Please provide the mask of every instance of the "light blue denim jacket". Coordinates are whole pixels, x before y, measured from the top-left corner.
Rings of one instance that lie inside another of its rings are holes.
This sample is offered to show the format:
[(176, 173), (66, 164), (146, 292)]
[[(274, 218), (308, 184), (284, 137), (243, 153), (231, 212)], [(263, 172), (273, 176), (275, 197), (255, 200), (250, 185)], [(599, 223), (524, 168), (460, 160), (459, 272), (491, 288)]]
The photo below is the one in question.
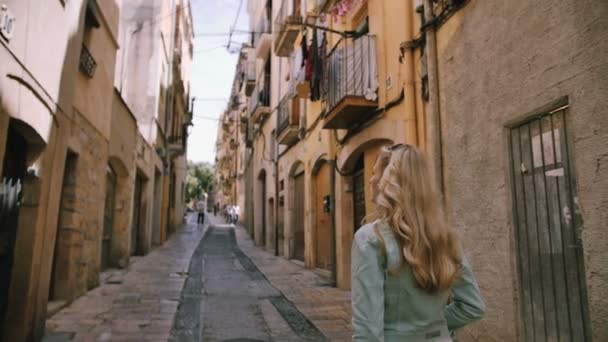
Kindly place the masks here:
[[(351, 271), (352, 281), (353, 341), (392, 341), (429, 342), (449, 339), (450, 331), (460, 328), (469, 323), (482, 318), (485, 308), (479, 289), (468, 262), (463, 260), (462, 270), (451, 290), (453, 302), (447, 306), (450, 291), (430, 294), (418, 288), (411, 270), (407, 265), (395, 276), (388, 274), (387, 269), (399, 268), (402, 262), (401, 252), (394, 234), (388, 225), (377, 222), (365, 225), (356, 232), (352, 247)], [(374, 224), (378, 224), (378, 230), (384, 239), (386, 255), (382, 247), (382, 243), (374, 230)]]

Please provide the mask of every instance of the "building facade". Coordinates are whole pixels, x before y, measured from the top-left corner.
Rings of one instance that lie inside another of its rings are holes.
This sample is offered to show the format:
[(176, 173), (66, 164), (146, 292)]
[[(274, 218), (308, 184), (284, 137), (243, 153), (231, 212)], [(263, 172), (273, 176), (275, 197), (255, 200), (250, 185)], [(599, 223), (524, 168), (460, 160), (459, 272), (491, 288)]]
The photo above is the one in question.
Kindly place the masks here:
[[(350, 288), (350, 249), (354, 234), (374, 208), (368, 181), (380, 145), (406, 143), (419, 146), (429, 157), (438, 189), (443, 193), (448, 221), (456, 230), (477, 276), (488, 308), (487, 318), (459, 333), (467, 341), (527, 341), (537, 339), (606, 340), (606, 303), (605, 234), (601, 234), (607, 207), (602, 198), (608, 179), (601, 172), (606, 153), (606, 100), (601, 94), (606, 91), (606, 43), (608, 6), (587, 0), (574, 5), (548, 0), (533, 5), (522, 2), (503, 4), (475, 1), (412, 1), (348, 0), (336, 1), (289, 0), (285, 1), (248, 1), (251, 41), (243, 48), (239, 64), (241, 85), (232, 92), (247, 96), (245, 136), (233, 150), (244, 150), (243, 164), (227, 163), (217, 181), (243, 168), (244, 185), (227, 187), (231, 202), (244, 195), (247, 228), (258, 246), (319, 271), (340, 288)], [(218, 134), (218, 156), (220, 163), (230, 149), (224, 133)]]
[[(247, 206), (246, 199), (246, 166), (252, 157), (246, 141), (248, 135), (247, 90), (254, 86), (254, 80), (251, 75), (247, 76), (247, 69), (249, 54), (254, 53), (250, 47), (244, 46), (241, 50), (234, 75), (229, 104), (219, 120), (216, 145), (215, 190), (213, 204), (222, 209), (229, 205), (237, 205), (243, 209)], [(248, 215), (241, 209), (241, 220), (246, 220)]]
[[(172, 98), (181, 105), (167, 108), (170, 118), (167, 124), (177, 133), (170, 136), (172, 142), (182, 140), (180, 147), (166, 146), (171, 152), (168, 162), (158, 161), (159, 151), (146, 133), (148, 129), (137, 116), (139, 108), (128, 102), (127, 87), (117, 80), (134, 81), (129, 76), (117, 77), (123, 71), (121, 49), (126, 46), (121, 38), (125, 30), (123, 17), (124, 3), (108, 0), (82, 0), (78, 1), (55, 1), (41, 6), (33, 1), (5, 1), (0, 10), (1, 28), (0, 67), (4, 76), (0, 82), (0, 163), (2, 183), (0, 192), (0, 341), (33, 341), (42, 339), (46, 317), (100, 283), (100, 272), (108, 268), (128, 266), (130, 255), (145, 253), (163, 241), (160, 231), (170, 232), (169, 225), (155, 217), (154, 203), (162, 206), (164, 165), (168, 164), (176, 184), (183, 183), (184, 168), (180, 169), (186, 147), (184, 138), (189, 120), (188, 92), (175, 86), (177, 79), (188, 84), (189, 61), (192, 57), (192, 23), (187, 2), (165, 4), (166, 13), (176, 13), (177, 5), (184, 9), (179, 22), (190, 31), (180, 38), (188, 42), (179, 52), (184, 60), (175, 67), (180, 76), (167, 78)], [(165, 198), (173, 198), (174, 213), (166, 212), (174, 227), (181, 221), (181, 193), (166, 191)], [(173, 42), (177, 18), (168, 17), (161, 21), (168, 26), (167, 42)], [(144, 98), (148, 92), (139, 89), (131, 91), (130, 96)], [(138, 227), (143, 219), (149, 227), (140, 231)], [(142, 186), (148, 178), (157, 187)], [(159, 233), (156, 242), (153, 236), (154, 226)]]

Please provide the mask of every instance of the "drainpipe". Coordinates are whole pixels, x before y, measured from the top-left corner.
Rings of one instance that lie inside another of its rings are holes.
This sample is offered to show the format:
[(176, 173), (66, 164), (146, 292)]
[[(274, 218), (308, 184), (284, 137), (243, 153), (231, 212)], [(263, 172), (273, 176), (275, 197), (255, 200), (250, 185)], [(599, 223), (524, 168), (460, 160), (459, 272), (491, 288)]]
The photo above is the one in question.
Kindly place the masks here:
[(330, 130), (329, 133), (330, 142), (329, 147), (329, 154), (328, 165), (330, 168), (330, 205), (331, 227), (332, 244), (331, 253), (332, 266), (331, 273), (331, 283), (333, 287), (337, 287), (337, 252), (338, 242), (337, 235), (335, 195), (336, 193), (335, 189), (336, 185), (336, 148), (335, 144), (336, 138), (336, 130)]
[[(273, 211), (274, 211), (274, 241), (275, 256), (279, 256), (279, 219), (278, 221), (279, 213), (279, 176), (278, 155), (279, 157), (278, 138), (279, 116), (276, 112), (276, 123), (274, 132), (274, 140), (275, 144), (271, 147), (274, 149), (273, 161), (274, 167), (275, 198)], [(282, 100), (281, 95), (280, 88), (282, 77), (282, 64), (283, 60), (280, 60), (279, 65), (279, 90), (277, 93), (279, 94), (278, 103)], [(268, 57), (272, 59), (272, 56)]]
[(426, 40), (426, 49), (425, 53), (427, 60), (428, 81), (429, 93), (429, 111), (427, 111), (426, 125), (427, 150), (431, 157), (431, 161), (435, 172), (435, 179), (438, 191), (444, 195), (444, 184), (443, 169), (441, 131), (441, 124), (439, 95), (438, 72), (436, 36), (436, 32), (434, 26), (430, 23), (433, 23), (435, 18), (431, 0), (424, 0), (424, 13), (425, 21), (429, 27), (425, 30)]
[[(171, 40), (169, 55), (169, 60), (168, 77), (169, 83), (167, 87), (166, 95), (165, 117), (163, 131), (164, 129), (164, 141), (165, 149), (164, 158), (165, 180), (169, 185), (171, 181), (171, 160), (169, 156), (168, 128), (169, 122), (169, 117), (173, 110), (173, 98), (172, 94), (173, 88), (173, 67), (174, 59), (175, 37), (176, 8), (176, 4), (175, 0), (171, 2), (171, 19), (170, 42)], [(169, 234), (169, 228), (171, 224), (170, 219), (170, 199), (171, 193), (169, 193), (167, 197), (166, 214), (166, 222), (165, 231)], [(171, 189), (170, 184), (166, 189), (170, 192)], [(165, 239), (167, 238), (167, 234), (165, 234)]]
[[(278, 221), (279, 216), (279, 212), (278, 208), (279, 202), (279, 176), (278, 171), (279, 173), (278, 162), (278, 144), (275, 144), (275, 156), (273, 160), (274, 162), (274, 169), (275, 175), (274, 179), (275, 183), (275, 200), (273, 204), (274, 205), (273, 212), (274, 210), (273, 222), (275, 229), (275, 256), (279, 256), (279, 219)], [(277, 131), (275, 128), (275, 134), (274, 141), (277, 142)]]
[[(417, 118), (415, 90), (414, 48), (407, 48), (404, 52), (405, 76), (404, 84), (405, 100), (405, 108), (406, 120), (405, 124), (406, 132), (406, 142), (413, 144), (419, 144), (417, 129)], [(412, 41), (413, 37), (412, 27), (413, 17), (413, 0), (407, 0), (405, 3), (405, 15), (404, 36), (406, 42)], [(385, 2), (383, 6), (387, 6)]]

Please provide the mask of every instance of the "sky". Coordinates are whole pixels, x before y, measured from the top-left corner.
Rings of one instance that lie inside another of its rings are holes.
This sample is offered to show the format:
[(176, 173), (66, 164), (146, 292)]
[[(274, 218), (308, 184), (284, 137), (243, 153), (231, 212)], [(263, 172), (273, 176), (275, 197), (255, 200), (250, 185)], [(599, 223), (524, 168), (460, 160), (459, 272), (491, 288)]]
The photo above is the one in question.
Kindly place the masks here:
[[(191, 0), (193, 15), (195, 36), (194, 43), (194, 53), (191, 80), (191, 96), (196, 98), (194, 105), (193, 118), (194, 125), (188, 140), (188, 160), (196, 162), (207, 162), (214, 163), (218, 119), (226, 107), (238, 57), (238, 53), (230, 53), (226, 47), (229, 39), (228, 34), (236, 18), (239, 5), (242, 1), (240, 13), (236, 25), (236, 29), (242, 31), (249, 31), (247, 11), (247, 0)], [(237, 33), (232, 36), (232, 48), (240, 47), (242, 43), (248, 40), (249, 36), (241, 33)]]

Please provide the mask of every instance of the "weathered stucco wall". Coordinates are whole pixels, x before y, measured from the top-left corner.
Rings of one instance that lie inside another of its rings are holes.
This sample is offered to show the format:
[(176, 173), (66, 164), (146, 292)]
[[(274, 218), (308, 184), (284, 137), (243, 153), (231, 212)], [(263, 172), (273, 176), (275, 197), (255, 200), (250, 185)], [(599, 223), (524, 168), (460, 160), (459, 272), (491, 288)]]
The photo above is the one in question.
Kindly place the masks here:
[(606, 233), (608, 180), (606, 176), (608, 136), (608, 44), (606, 40), (608, 29), (608, 4), (596, 1), (567, 2), (548, 0), (531, 2), (518, 0), (509, 2), (489, 1), (472, 1), (445, 24), (438, 32), (438, 49), (443, 145), (449, 221), (462, 235), (466, 254), (470, 257), (488, 307), (486, 319), (466, 330), (462, 337), (468, 341), (516, 341), (518, 316), (516, 260), (510, 198), (508, 153), (505, 124), (566, 95), (571, 106), (566, 114), (579, 201), (584, 222), (583, 241), (589, 302), (594, 341), (608, 340), (608, 258)]

